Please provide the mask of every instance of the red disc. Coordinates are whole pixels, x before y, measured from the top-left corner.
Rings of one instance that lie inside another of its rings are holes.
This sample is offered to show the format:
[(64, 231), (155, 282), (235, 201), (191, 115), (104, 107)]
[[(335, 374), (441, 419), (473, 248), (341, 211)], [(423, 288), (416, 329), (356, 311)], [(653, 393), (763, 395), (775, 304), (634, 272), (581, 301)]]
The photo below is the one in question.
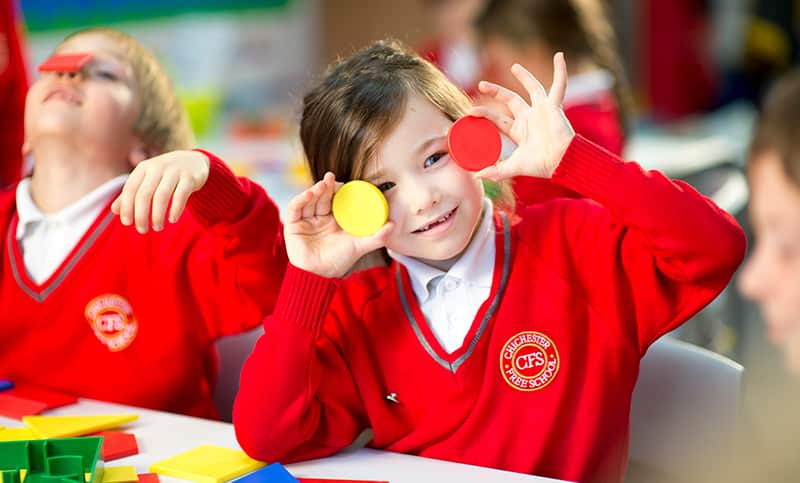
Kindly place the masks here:
[(502, 147), (501, 136), (496, 126), (486, 118), (473, 116), (466, 116), (457, 120), (451, 127), (448, 133), (448, 149), (453, 160), (463, 168), (472, 171), (478, 171), (496, 163), (500, 156)]

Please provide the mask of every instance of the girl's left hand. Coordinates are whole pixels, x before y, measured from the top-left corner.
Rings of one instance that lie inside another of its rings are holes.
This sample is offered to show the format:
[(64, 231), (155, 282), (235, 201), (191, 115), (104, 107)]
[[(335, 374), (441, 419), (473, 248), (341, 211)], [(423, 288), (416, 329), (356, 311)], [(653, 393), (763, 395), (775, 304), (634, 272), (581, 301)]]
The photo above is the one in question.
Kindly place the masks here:
[(209, 176), (209, 160), (205, 154), (197, 151), (182, 150), (166, 153), (140, 162), (132, 172), (125, 184), (121, 193), (111, 206), (112, 212), (119, 215), (122, 224), (127, 226), (134, 222), (138, 232), (143, 234), (148, 231), (151, 223), (154, 231), (163, 230), (168, 207), (169, 207), (169, 221), (174, 224), (180, 217), (186, 206), (189, 196), (203, 187)]
[(558, 52), (554, 57), (554, 70), (553, 83), (548, 94), (540, 83), (528, 70), (518, 64), (512, 66), (511, 71), (525, 88), (531, 100), (530, 104), (513, 90), (482, 80), (479, 85), (479, 91), (507, 106), (512, 118), (487, 107), (474, 107), (469, 114), (484, 117), (490, 120), (517, 145), (516, 150), (506, 159), (499, 162), (476, 173), (478, 177), (499, 181), (521, 175), (550, 178), (555, 170), (574, 135), (574, 131), (564, 114), (562, 106), (567, 83), (567, 71), (563, 53)]

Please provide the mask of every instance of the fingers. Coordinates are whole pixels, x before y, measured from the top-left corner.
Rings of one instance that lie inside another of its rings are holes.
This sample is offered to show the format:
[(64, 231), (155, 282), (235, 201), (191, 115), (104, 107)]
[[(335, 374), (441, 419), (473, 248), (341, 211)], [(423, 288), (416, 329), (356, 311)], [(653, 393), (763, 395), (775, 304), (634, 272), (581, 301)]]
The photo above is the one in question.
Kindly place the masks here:
[(520, 82), (529, 94), (531, 100), (531, 104), (535, 106), (539, 104), (547, 98), (547, 95), (541, 83), (526, 69), (519, 64), (514, 64), (511, 69), (511, 71)]
[(304, 207), (313, 199), (313, 194), (309, 188), (296, 196), (292, 199), (287, 207), (286, 216), (286, 224), (300, 222), (303, 218), (303, 213)]
[(503, 114), (484, 106), (476, 106), (471, 109), (468, 114), (474, 116), (483, 117), (493, 122), (503, 134), (509, 137), (511, 136), (511, 128), (513, 124), (513, 119)]
[(168, 206), (173, 193), (179, 181), (179, 175), (175, 172), (166, 172), (156, 188), (152, 201), (152, 205), (151, 216), (152, 226), (155, 231), (160, 231), (163, 229)]
[(387, 221), (376, 233), (368, 237), (353, 237), (358, 248), (357, 249), (360, 253), (365, 254), (383, 247), (386, 245), (387, 240), (395, 226), (393, 222)]
[(526, 101), (515, 92), (499, 85), (486, 81), (481, 81), (479, 84), (479, 91), (505, 104), (515, 118), (522, 116), (530, 107)]
[(323, 184), (324, 188), (322, 194), (316, 203), (315, 212), (315, 216), (321, 216), (330, 215), (332, 211), (332, 199), (336, 189), (336, 185), (333, 173), (329, 172), (324, 175)]
[(176, 223), (183, 212), (188, 202), (190, 195), (194, 192), (193, 183), (185, 176), (181, 176), (172, 196), (172, 201), (170, 209), (169, 219), (171, 223)]
[(124, 185), (121, 193), (118, 198), (114, 203), (117, 204), (121, 223), (126, 226), (130, 226), (134, 218), (134, 200), (137, 192), (144, 178), (145, 171), (142, 165), (144, 162), (136, 167), (128, 178)]
[(555, 54), (553, 61), (554, 67), (553, 81), (548, 96), (551, 102), (560, 107), (562, 106), (567, 86), (567, 70), (564, 55), (561, 51)]

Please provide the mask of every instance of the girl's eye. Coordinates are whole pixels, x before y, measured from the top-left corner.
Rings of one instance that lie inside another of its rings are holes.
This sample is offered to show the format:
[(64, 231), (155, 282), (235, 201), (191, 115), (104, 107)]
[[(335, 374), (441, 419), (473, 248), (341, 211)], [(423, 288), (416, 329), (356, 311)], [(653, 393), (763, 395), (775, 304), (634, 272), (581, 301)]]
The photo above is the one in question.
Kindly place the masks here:
[(106, 80), (114, 81), (118, 80), (118, 77), (113, 73), (108, 71), (104, 71), (100, 70), (102, 71), (96, 71), (96, 75), (100, 78)]
[(395, 183), (391, 182), (383, 182), (385, 183), (378, 184), (377, 187), (381, 192), (385, 192), (395, 186)]
[(431, 166), (437, 162), (447, 153), (443, 152), (439, 152), (432, 155), (426, 159), (424, 163), (424, 167), (427, 168)]

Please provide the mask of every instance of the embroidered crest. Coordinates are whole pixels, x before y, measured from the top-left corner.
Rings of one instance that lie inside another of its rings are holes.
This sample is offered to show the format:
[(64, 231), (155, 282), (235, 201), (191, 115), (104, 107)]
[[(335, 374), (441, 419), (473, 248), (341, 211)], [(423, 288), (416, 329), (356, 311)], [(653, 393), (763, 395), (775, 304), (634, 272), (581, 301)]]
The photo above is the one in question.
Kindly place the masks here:
[(523, 331), (511, 337), (504, 345), (500, 353), (500, 370), (505, 380), (512, 388), (522, 391), (535, 391), (546, 387), (556, 376), (560, 367), (560, 361), (557, 349), (552, 340), (544, 334), (533, 331)]
[(121, 351), (130, 345), (136, 337), (138, 330), (138, 322), (133, 314), (132, 308), (126, 299), (116, 294), (105, 294), (94, 298), (87, 305), (85, 309), (85, 316), (96, 337), (113, 352)]

